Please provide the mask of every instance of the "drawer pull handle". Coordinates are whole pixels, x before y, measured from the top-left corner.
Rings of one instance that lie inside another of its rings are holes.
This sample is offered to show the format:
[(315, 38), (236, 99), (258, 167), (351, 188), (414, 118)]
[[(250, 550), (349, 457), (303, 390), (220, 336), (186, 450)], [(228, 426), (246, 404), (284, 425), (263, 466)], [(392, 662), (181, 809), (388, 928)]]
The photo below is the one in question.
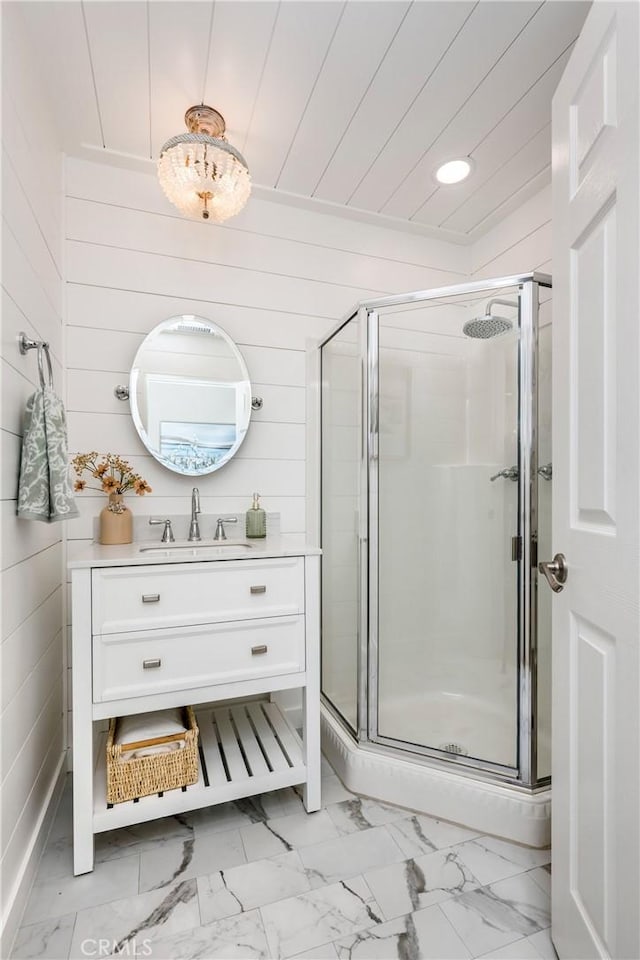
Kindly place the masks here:
[(251, 585), (250, 588), (250, 594), (262, 594), (266, 593), (266, 585)]
[(152, 669), (161, 667), (161, 658), (153, 658), (151, 659), (147, 659), (143, 661), (143, 669)]
[(160, 601), (160, 594), (142, 594), (142, 603), (154, 603)]
[(267, 653), (268, 648), (266, 644), (261, 645), (252, 646), (251, 651), (252, 655), (259, 655)]

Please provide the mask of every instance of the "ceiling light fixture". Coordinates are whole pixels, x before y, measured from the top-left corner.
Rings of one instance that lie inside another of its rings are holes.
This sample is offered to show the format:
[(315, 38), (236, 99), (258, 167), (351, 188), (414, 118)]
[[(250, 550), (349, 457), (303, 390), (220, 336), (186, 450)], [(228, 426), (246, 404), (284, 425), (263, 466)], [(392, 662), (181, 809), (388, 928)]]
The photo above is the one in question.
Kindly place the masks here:
[(473, 168), (473, 161), (468, 157), (451, 160), (438, 167), (435, 173), (436, 180), (441, 184), (449, 185), (461, 182), (469, 176)]
[(240, 152), (228, 143), (224, 135), (226, 126), (223, 116), (215, 109), (203, 104), (188, 108), (185, 115), (185, 123), (189, 132), (172, 137), (162, 147), (158, 164), (158, 174), (161, 186), (169, 200), (185, 215), (200, 219), (222, 222), (240, 212), (248, 200), (251, 190), (251, 180), (247, 164)]

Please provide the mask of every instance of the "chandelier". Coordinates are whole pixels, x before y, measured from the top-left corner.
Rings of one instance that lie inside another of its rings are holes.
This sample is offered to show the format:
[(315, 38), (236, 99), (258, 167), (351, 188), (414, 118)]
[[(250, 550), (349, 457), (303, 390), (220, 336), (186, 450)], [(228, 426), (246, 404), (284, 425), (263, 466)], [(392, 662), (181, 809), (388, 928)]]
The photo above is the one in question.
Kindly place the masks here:
[(251, 189), (251, 179), (245, 159), (225, 138), (225, 120), (218, 111), (202, 104), (188, 108), (185, 117), (185, 123), (189, 132), (172, 137), (162, 147), (158, 164), (158, 172), (160, 183), (168, 199), (185, 215), (200, 219), (222, 222), (240, 212), (247, 202)]

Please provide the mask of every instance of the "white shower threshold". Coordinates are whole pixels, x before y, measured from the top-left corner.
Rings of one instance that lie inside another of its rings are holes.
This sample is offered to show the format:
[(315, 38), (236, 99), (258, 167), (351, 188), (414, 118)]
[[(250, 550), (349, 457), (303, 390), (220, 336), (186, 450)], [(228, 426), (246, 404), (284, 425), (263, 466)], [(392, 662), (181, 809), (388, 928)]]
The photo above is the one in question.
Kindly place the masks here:
[(347, 789), (381, 801), (396, 804), (436, 818), (455, 822), (470, 828), (535, 847), (547, 847), (551, 840), (551, 789), (533, 793), (507, 785), (498, 785), (453, 772), (448, 772), (419, 761), (393, 756), (357, 745), (323, 703), (321, 711), (322, 745), (324, 753)]

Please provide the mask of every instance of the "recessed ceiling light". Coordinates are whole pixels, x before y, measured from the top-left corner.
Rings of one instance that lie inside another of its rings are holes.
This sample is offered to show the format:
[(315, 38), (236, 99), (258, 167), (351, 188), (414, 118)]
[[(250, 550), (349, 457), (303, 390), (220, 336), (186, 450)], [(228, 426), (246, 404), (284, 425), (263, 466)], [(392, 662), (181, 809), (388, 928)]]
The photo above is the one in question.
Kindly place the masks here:
[(472, 171), (473, 167), (473, 161), (469, 158), (458, 158), (445, 163), (438, 167), (435, 173), (435, 177), (438, 182), (442, 184), (454, 184), (460, 182), (468, 177)]

